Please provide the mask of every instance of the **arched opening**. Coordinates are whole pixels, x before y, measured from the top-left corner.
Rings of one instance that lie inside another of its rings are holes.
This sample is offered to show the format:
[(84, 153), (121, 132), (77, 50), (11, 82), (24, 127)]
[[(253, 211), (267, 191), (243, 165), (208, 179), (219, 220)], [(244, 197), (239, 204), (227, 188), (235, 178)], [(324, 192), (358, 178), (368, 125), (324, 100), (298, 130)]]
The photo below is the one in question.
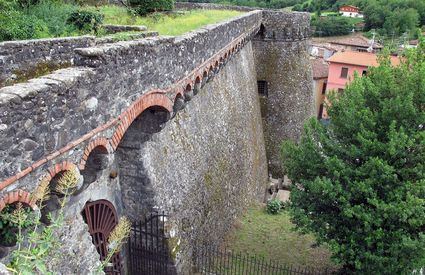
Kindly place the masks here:
[(45, 206), (41, 209), (41, 222), (45, 224), (50, 224), (50, 220), (48, 216), (48, 214), (54, 212), (60, 208), (60, 203), (62, 199), (65, 195), (57, 191), (57, 188), (59, 181), (63, 176), (63, 174), (67, 171), (65, 170), (59, 172), (50, 180), (49, 185), (49, 199), (45, 202)]
[(160, 131), (164, 127), (166, 122), (170, 119), (170, 114), (168, 110), (161, 106), (152, 106), (143, 111), (131, 124), (120, 141), (116, 151), (116, 157), (118, 172), (118, 179), (120, 184), (125, 213), (133, 220), (139, 220), (141, 216), (152, 212), (155, 207), (154, 197), (155, 193), (150, 180), (148, 172), (144, 164), (142, 150), (144, 143), (150, 139), (156, 133)]
[(78, 194), (79, 193), (84, 190), (92, 183), (97, 180), (100, 176), (102, 171), (107, 168), (109, 163), (108, 158), (108, 151), (106, 147), (102, 145), (99, 145), (92, 150), (86, 161), (85, 168), (81, 170), (81, 174), (83, 177), (83, 183), (82, 187), (78, 190)]
[[(108, 239), (112, 231), (118, 223), (118, 217), (115, 208), (112, 203), (106, 200), (99, 200), (91, 202), (87, 202), (82, 212), (81, 213), (85, 222), (88, 226), (90, 234), (92, 238), (92, 243), (95, 245), (96, 249), (100, 256), (100, 260), (104, 261), (108, 255)], [(119, 253), (116, 253), (111, 260), (112, 266), (106, 266), (104, 270), (106, 274), (116, 275), (123, 274), (123, 268)]]
[(180, 94), (178, 94), (175, 99), (173, 107), (173, 115), (175, 115), (178, 111), (182, 110), (185, 106), (185, 102), (183, 96)]
[(184, 98), (185, 96), (185, 101), (189, 101), (193, 98), (194, 94), (192, 87), (192, 85), (191, 84), (187, 84), (186, 88), (185, 89)]
[(261, 23), (260, 28), (257, 34), (256, 33), (256, 37), (260, 39), (264, 39), (266, 35), (266, 30), (264, 25), (262, 24)]

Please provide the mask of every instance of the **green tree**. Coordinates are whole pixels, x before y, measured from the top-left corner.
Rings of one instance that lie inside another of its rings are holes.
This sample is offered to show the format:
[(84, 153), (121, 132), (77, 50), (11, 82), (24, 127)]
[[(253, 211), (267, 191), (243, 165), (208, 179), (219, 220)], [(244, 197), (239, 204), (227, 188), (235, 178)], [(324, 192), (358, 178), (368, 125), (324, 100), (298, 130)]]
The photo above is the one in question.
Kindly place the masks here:
[(419, 15), (416, 10), (409, 8), (411, 9), (397, 9), (393, 12), (387, 17), (383, 26), (387, 33), (395, 32), (397, 34), (401, 34), (405, 32), (409, 32), (415, 29), (419, 24)]
[(312, 232), (320, 243), (327, 243), (333, 253), (334, 259), (343, 265), (345, 274), (409, 274), (414, 270), (425, 266), (425, 80), (425, 43), (422, 37), (421, 47), (408, 53), (400, 66), (392, 67), (388, 56), (381, 59), (380, 67), (369, 69), (368, 76), (355, 79), (338, 98), (331, 97), (329, 111), (331, 120), (327, 127), (313, 118), (306, 123), (302, 138), (298, 144), (291, 142), (284, 142), (282, 146), (282, 155), (284, 171), (294, 183), (291, 195), (291, 213), (293, 221), (301, 232)]

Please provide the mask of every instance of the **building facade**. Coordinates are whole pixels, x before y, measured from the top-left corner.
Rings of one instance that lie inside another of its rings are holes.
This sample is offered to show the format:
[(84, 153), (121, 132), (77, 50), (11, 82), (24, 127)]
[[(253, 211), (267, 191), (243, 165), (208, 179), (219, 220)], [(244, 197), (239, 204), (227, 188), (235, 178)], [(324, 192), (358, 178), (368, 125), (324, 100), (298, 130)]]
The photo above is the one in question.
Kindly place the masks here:
[(363, 14), (361, 14), (360, 9), (357, 7), (349, 5), (344, 5), (339, 8), (339, 11), (342, 16), (349, 17), (363, 18)]

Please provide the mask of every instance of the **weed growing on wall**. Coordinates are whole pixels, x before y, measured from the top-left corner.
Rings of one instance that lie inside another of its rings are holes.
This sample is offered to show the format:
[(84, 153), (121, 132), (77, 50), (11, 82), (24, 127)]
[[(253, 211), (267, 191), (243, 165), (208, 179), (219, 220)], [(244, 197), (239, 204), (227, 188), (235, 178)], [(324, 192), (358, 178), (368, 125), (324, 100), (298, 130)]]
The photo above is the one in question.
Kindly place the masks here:
[[(47, 226), (41, 222), (42, 215), (41, 211), (50, 197), (50, 189), (48, 180), (43, 180), (32, 195), (32, 200), (36, 202), (35, 211), (31, 213), (25, 209), (21, 203), (17, 203), (15, 208), (7, 217), (7, 222), (11, 222), (17, 228), (16, 237), (16, 248), (11, 255), (11, 260), (7, 267), (9, 271), (15, 274), (49, 274), (47, 264), (53, 256), (57, 257), (58, 250), (61, 246), (57, 238), (57, 233), (64, 224), (64, 210), (66, 203), (71, 195), (76, 189), (78, 181), (78, 173), (74, 170), (70, 170), (65, 172), (59, 180), (55, 190), (54, 191), (63, 195), (59, 201), (59, 208), (55, 214), (49, 213), (48, 218), (49, 222)], [(120, 250), (128, 237), (130, 233), (131, 225), (127, 218), (121, 218), (119, 223), (112, 232), (108, 240), (110, 244), (107, 259), (100, 265), (99, 273), (108, 265), (113, 255)], [(1, 222), (6, 224), (6, 219)]]

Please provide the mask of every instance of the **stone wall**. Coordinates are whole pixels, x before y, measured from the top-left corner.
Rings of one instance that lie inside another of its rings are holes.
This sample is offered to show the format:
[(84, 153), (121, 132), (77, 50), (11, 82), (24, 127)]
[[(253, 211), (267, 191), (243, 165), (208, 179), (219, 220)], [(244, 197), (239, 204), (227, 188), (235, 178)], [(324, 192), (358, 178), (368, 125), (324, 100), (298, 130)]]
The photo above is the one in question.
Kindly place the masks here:
[[(63, 170), (78, 169), (84, 178), (78, 192), (71, 198), (66, 211), (67, 218), (76, 223), (76, 232), (84, 232), (79, 214), (87, 201), (105, 199), (113, 203), (119, 215), (127, 215), (136, 220), (152, 210), (161, 208), (171, 215), (167, 227), (171, 234), (172, 255), (180, 272), (190, 274), (191, 253), (197, 244), (219, 244), (235, 218), (250, 201), (263, 198), (267, 176), (266, 146), (271, 160), (278, 152), (269, 150), (284, 138), (298, 138), (303, 121), (308, 117), (310, 98), (304, 94), (310, 92), (311, 74), (306, 49), (308, 15), (258, 11), (253, 11), (224, 23), (211, 25), (179, 37), (157, 37), (76, 49), (75, 67), (60, 70), (28, 82), (0, 89), (0, 210), (5, 204), (20, 201), (31, 204), (29, 194), (44, 177), (52, 182)], [(269, 97), (263, 106), (269, 111), (264, 117), (267, 129), (264, 136), (256, 80), (267, 80), (270, 84)], [(90, 242), (82, 235), (81, 247), (90, 246)], [(73, 231), (65, 228), (62, 236), (71, 236)]]
[[(91, 48), (78, 49), (79, 57), (76, 61), (78, 67), (59, 70), (49, 75), (23, 83), (0, 89), (0, 182), (22, 171), (31, 172), (30, 176), (16, 182), (9, 188), (1, 190), (0, 193), (17, 188), (31, 190), (48, 168), (55, 163), (65, 160), (78, 163), (88, 142), (80, 142), (94, 136), (97, 136), (90, 131), (108, 123), (108, 127), (97, 130), (102, 131), (101, 137), (109, 137), (114, 131), (110, 122), (117, 123), (117, 118), (137, 99), (150, 91), (159, 89), (170, 93), (170, 98), (174, 97), (175, 90), (170, 90), (170, 86), (186, 77), (200, 65), (207, 66), (206, 61), (239, 36), (248, 34), (258, 27), (261, 20), (261, 12), (252, 12), (226, 23), (211, 25), (179, 37), (158, 37), (139, 40), (114, 43)], [(185, 89), (186, 83), (180, 83), (177, 89)], [(66, 145), (74, 150), (65, 150)], [(80, 139), (79, 143), (72, 143)]]
[(71, 66), (74, 62), (74, 54), (73, 50), (76, 48), (94, 46), (95, 42), (95, 36), (82, 36), (80, 37), (74, 37), (47, 39), (42, 39), (15, 41), (0, 42), (0, 87), (4, 84), (22, 74), (30, 71), (37, 67), (43, 66), (47, 67), (53, 64), (58, 65)]
[[(180, 243), (174, 256), (181, 274), (190, 274), (191, 251), (199, 244), (219, 245), (236, 218), (249, 204), (263, 198), (268, 178), (266, 157), (259, 103), (256, 87), (255, 70), (251, 44), (249, 42), (237, 55), (228, 62), (214, 79), (206, 84), (194, 98), (176, 116), (163, 126), (161, 131), (153, 135), (151, 139), (142, 145), (129, 165), (140, 165), (134, 170), (139, 176), (130, 181), (122, 182), (124, 206), (125, 212), (131, 216), (140, 217), (143, 213), (142, 206), (150, 208), (153, 204), (134, 207), (131, 203), (135, 201), (141, 202), (153, 199), (155, 208), (170, 213), (172, 230), (176, 232), (174, 243)], [(141, 176), (149, 179), (143, 182)], [(144, 192), (136, 192), (142, 188)]]
[(256, 8), (240, 6), (231, 5), (227, 5), (210, 3), (204, 3), (184, 2), (177, 2), (175, 3), (175, 7), (176, 9), (187, 10), (202, 9), (221, 10), (232, 10), (246, 12), (257, 10), (261, 10), (261, 8)]
[(297, 140), (300, 136), (305, 120), (314, 115), (314, 100), (311, 91), (312, 74), (307, 49), (309, 34), (309, 15), (304, 13), (285, 13), (286, 20), (281, 20), (283, 13), (269, 11), (263, 13), (262, 28), (253, 41), (254, 50), (257, 72), (257, 80), (268, 81), (268, 98), (262, 98), (262, 110), (264, 121), (265, 133), (269, 170), (273, 177), (283, 177), (280, 156), (280, 145), (284, 139)]

